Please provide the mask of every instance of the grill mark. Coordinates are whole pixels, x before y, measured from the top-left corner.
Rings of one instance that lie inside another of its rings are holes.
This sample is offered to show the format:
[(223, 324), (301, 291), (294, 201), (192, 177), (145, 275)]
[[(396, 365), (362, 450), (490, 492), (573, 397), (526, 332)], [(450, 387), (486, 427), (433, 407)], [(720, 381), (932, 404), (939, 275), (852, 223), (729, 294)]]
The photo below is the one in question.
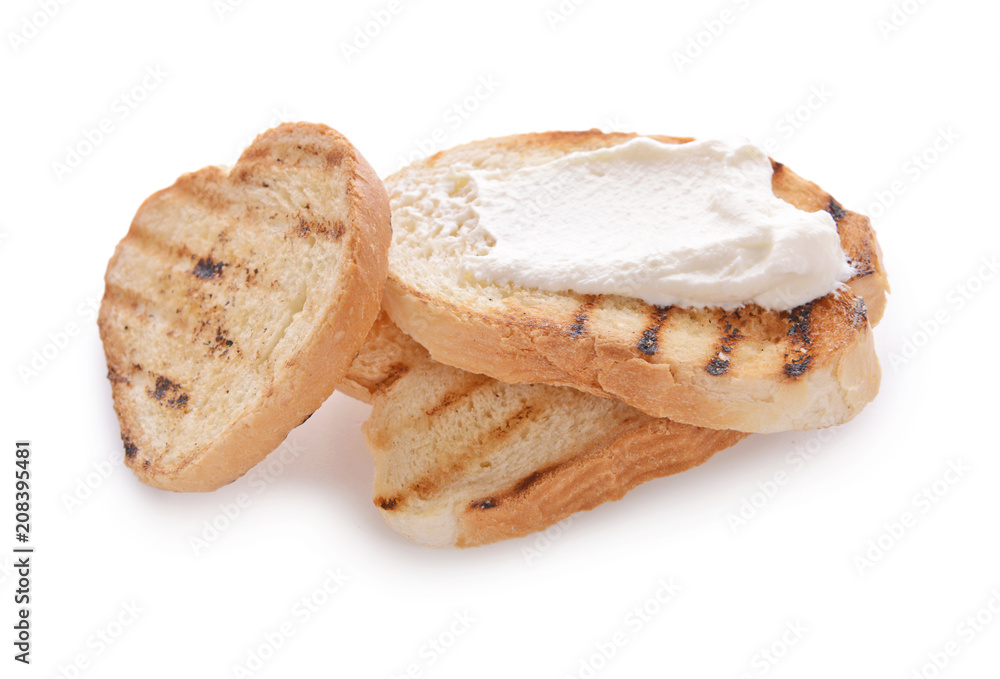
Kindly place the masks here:
[(846, 217), (846, 211), (840, 203), (831, 196), (825, 209), (833, 218), (839, 228), (843, 219)]
[[(438, 490), (443, 479), (449, 475), (463, 471), (471, 464), (477, 464), (477, 453), (480, 460), (484, 454), (496, 449), (497, 444), (501, 442), (520, 426), (529, 423), (529, 417), (538, 407), (534, 404), (526, 404), (516, 413), (507, 418), (506, 422), (495, 427), (489, 432), (483, 435), (469, 448), (470, 453), (462, 455), (460, 459), (451, 462), (441, 467), (430, 469), (420, 477), (409, 484), (408, 489), (414, 493), (420, 498), (429, 498)], [(493, 503), (489, 508), (496, 506), (496, 497), (487, 499)], [(471, 506), (475, 507), (477, 503), (473, 502)]]
[[(185, 410), (189, 400), (189, 395), (182, 389), (181, 385), (164, 376), (150, 373), (150, 376), (156, 378), (155, 385), (155, 389), (147, 389), (147, 394), (151, 397), (159, 402), (175, 409), (179, 408)], [(167, 397), (165, 402), (163, 397)]]
[(229, 266), (229, 264), (224, 262), (215, 262), (210, 255), (204, 258), (200, 258), (191, 273), (201, 280), (210, 280), (222, 276), (224, 267)]
[[(226, 356), (234, 345), (234, 341), (229, 338), (228, 330), (221, 325), (217, 325), (215, 338), (204, 342), (208, 347), (208, 353), (214, 357), (218, 351), (220, 357)], [(206, 320), (202, 325), (208, 325)], [(241, 353), (237, 346), (236, 351)]]
[(107, 377), (112, 384), (123, 384), (127, 386), (132, 386), (132, 382), (126, 377), (120, 374), (116, 369), (109, 367)]
[(532, 473), (520, 481), (507, 493), (511, 495), (518, 495), (525, 492), (542, 479), (546, 475), (541, 471)]
[(472, 375), (468, 380), (465, 386), (458, 390), (446, 392), (438, 403), (425, 411), (425, 414), (430, 417), (435, 416), (460, 401), (468, 397), (489, 379), (485, 376), (481, 375)]
[(809, 354), (805, 354), (803, 359), (796, 363), (786, 363), (784, 366), (784, 371), (787, 376), (794, 378), (799, 377), (807, 371), (810, 366), (812, 358)]
[(853, 326), (855, 327), (867, 323), (868, 319), (867, 312), (867, 307), (864, 299), (859, 297), (855, 309), (855, 313), (853, 321)]
[(725, 374), (728, 370), (730, 366), (730, 360), (721, 358), (716, 355), (709, 363), (706, 367), (706, 371), (715, 376), (719, 376)]
[(563, 461), (551, 465), (534, 472), (523, 478), (504, 492), (493, 498), (498, 502), (504, 500), (515, 498), (526, 493), (534, 486), (546, 478), (558, 472), (560, 469), (565, 468), (570, 461)]
[(407, 364), (401, 363), (392, 363), (388, 368), (385, 376), (382, 380), (375, 384), (373, 390), (378, 391), (386, 390), (402, 377), (409, 372), (410, 368)]
[(291, 234), (300, 237), (307, 237), (311, 235), (318, 235), (336, 240), (339, 240), (345, 232), (346, 227), (343, 221), (339, 220), (329, 223), (325, 223), (303, 217), (299, 217), (298, 223), (292, 229)]
[(585, 301), (578, 309), (574, 317), (574, 323), (570, 326), (569, 333), (570, 337), (575, 338), (579, 337), (585, 333), (586, 329), (585, 327), (589, 314), (601, 299), (601, 296), (586, 296)]
[(788, 318), (790, 325), (787, 335), (793, 348), (784, 354), (785, 362), (783, 369), (785, 375), (791, 378), (797, 378), (804, 374), (811, 367), (812, 358), (808, 351), (811, 344), (811, 316), (813, 308), (813, 301), (794, 308), (788, 312)]
[[(117, 308), (118, 313), (123, 316), (127, 316), (126, 322), (144, 323), (151, 319), (156, 320), (164, 316), (161, 309), (154, 300), (147, 296), (145, 292), (125, 286), (115, 281), (107, 281), (106, 286), (105, 301)], [(124, 325), (124, 330), (128, 330), (128, 325)]]
[(658, 336), (663, 324), (668, 316), (672, 306), (661, 307), (656, 305), (650, 315), (650, 322), (644, 331), (637, 344), (637, 349), (646, 356), (652, 356), (658, 351)]
[(130, 461), (134, 459), (137, 453), (137, 446), (132, 441), (128, 433), (122, 431), (121, 438), (124, 448), (126, 459), (130, 460)]
[[(178, 179), (174, 187), (178, 194), (188, 197), (203, 205), (211, 211), (220, 212), (229, 208), (234, 202), (225, 189), (226, 175), (220, 168), (205, 168), (207, 169), (186, 175)], [(240, 168), (240, 173), (249, 172), (249, 168)], [(248, 181), (241, 177), (241, 181)]]
[(380, 496), (373, 499), (374, 504), (384, 510), (389, 511), (396, 509), (396, 508), (403, 498), (398, 497), (386, 498)]
[(508, 437), (514, 431), (527, 421), (527, 420), (534, 411), (534, 406), (530, 404), (526, 404), (516, 413), (507, 419), (507, 421), (491, 430), (485, 440), (502, 440)]
[(811, 315), (813, 306), (813, 302), (809, 302), (792, 309), (789, 313), (788, 317), (791, 324), (787, 334), (793, 338), (793, 342), (807, 346), (811, 344)]
[(174, 260), (181, 260), (194, 259), (195, 257), (186, 243), (170, 243), (159, 234), (144, 228), (134, 223), (131, 228), (125, 242), (138, 253), (152, 259), (169, 260), (170, 266), (174, 264)]
[(719, 328), (720, 338), (715, 347), (715, 355), (706, 366), (706, 371), (713, 376), (719, 376), (725, 374), (730, 369), (732, 360), (730, 355), (733, 349), (745, 336), (737, 325), (737, 322), (743, 320), (739, 310), (722, 315), (719, 320)]
[[(152, 298), (149, 288), (139, 289), (126, 286), (131, 281), (111, 281), (107, 283), (106, 296), (117, 305), (125, 307), (128, 313), (141, 321), (158, 325), (160, 334), (171, 337), (177, 334), (190, 335), (192, 340), (206, 346), (208, 355), (226, 355), (230, 348), (243, 355), (238, 345), (233, 344), (223, 326), (226, 303), (221, 306), (213, 293), (215, 286), (201, 286), (200, 281), (224, 275), (224, 269), (232, 264), (214, 260), (211, 255), (199, 258), (182, 245), (174, 247), (165, 244), (153, 234), (134, 229), (127, 240), (138, 256), (170, 261), (161, 269), (157, 263), (138, 262), (160, 271), (161, 285), (172, 292), (168, 300), (161, 295)], [(178, 259), (182, 265), (185, 258), (194, 262), (193, 269), (184, 269), (199, 282), (177, 276)], [(261, 271), (236, 264), (236, 269), (246, 272), (247, 282), (255, 281)], [(185, 298), (184, 303), (166, 306), (176, 298)]]

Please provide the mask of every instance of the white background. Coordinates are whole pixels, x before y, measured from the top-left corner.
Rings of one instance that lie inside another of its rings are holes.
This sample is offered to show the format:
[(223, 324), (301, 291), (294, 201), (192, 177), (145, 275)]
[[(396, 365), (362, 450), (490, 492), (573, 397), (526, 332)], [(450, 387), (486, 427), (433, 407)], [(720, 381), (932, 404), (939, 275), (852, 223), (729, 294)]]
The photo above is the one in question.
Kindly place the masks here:
[[(998, 256), (998, 4), (983, 1), (863, 1), (569, 2), (539, 2), (403, 1), (367, 45), (356, 36), (377, 13), (385, 22), (388, 0), (330, 4), (249, 0), (234, 7), (207, 0), (153, 4), (105, 0), (62, 4), (8, 0), (2, 12), (0, 273), (4, 304), (0, 516), (0, 677), (387, 677), (404, 675), (430, 677), (986, 677), (1000, 668), (1000, 570), (996, 368), (999, 285), (981, 258)], [(347, 135), (383, 176), (428, 149), (436, 129), (439, 147), (505, 133), (594, 127), (691, 136), (742, 134), (852, 208), (873, 216), (894, 287), (887, 315), (875, 334), (884, 372), (880, 396), (861, 415), (832, 434), (792, 433), (752, 437), (695, 470), (648, 484), (551, 532), (471, 550), (433, 550), (409, 543), (385, 526), (371, 501), (372, 465), (359, 431), (368, 409), (338, 394), (290, 437), (284, 458), (213, 494), (181, 495), (146, 488), (125, 468), (91, 301), (101, 297), (105, 264), (141, 201), (188, 170), (233, 162), (252, 136), (283, 119), (325, 122)], [(12, 660), (15, 579), (12, 574), (14, 440), (33, 441), (33, 663), (27, 668)], [(77, 159), (68, 156), (104, 119), (107, 132)], [(332, 596), (321, 591), (331, 570), (347, 580)], [(311, 612), (298, 603), (304, 595), (324, 601)], [(665, 604), (661, 581), (681, 588)], [(909, 511), (911, 526), (892, 528)]]

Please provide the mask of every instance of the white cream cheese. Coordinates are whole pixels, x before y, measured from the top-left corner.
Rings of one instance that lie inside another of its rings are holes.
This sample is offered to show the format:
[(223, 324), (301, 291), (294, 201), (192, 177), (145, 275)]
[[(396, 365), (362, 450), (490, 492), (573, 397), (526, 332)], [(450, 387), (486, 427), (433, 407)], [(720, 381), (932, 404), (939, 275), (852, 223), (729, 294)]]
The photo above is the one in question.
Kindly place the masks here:
[(477, 279), (557, 292), (570, 290), (583, 294), (616, 294), (638, 298), (652, 305), (733, 308), (752, 302), (770, 309), (786, 310), (830, 293), (854, 274), (840, 245), (835, 222), (828, 212), (807, 213), (776, 197), (772, 191), (772, 167), (765, 151), (740, 139), (694, 141), (686, 144), (665, 144), (642, 136), (622, 144), (598, 150), (573, 153), (543, 165), (501, 170), (470, 170), (473, 195), (470, 205), (478, 222), (471, 235), (479, 243), (478, 254), (464, 256), (463, 267)]

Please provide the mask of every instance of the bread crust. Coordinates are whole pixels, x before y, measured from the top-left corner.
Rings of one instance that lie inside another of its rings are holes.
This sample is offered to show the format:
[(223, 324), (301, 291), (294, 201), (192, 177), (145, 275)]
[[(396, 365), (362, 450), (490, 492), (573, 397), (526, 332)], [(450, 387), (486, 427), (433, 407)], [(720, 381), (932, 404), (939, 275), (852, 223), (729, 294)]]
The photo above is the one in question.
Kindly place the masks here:
[[(877, 394), (880, 374), (870, 328), (883, 314), (888, 286), (878, 245), (868, 218), (849, 211), (819, 187), (773, 161), (775, 195), (806, 211), (827, 210), (835, 219), (843, 247), (858, 273), (843, 289), (790, 311), (778, 312), (749, 305), (735, 311), (663, 309), (613, 295), (589, 296), (488, 285), (472, 304), (467, 297), (457, 300), (412, 278), (402, 261), (391, 253), (385, 307), (399, 327), (426, 347), (436, 360), (465, 370), (480, 372), (510, 383), (540, 382), (573, 387), (602, 397), (619, 398), (653, 416), (718, 429), (763, 432), (806, 429), (839, 424), (852, 418)], [(386, 179), (392, 201), (397, 184), (449, 166), (494, 167), (540, 162), (562, 154), (622, 143), (636, 135), (591, 132), (553, 132), (491, 139), (445, 151)], [(689, 138), (653, 136), (666, 143), (685, 143)]]
[(476, 546), (540, 531), (571, 514), (623, 497), (629, 490), (649, 480), (690, 469), (749, 435), (741, 432), (712, 430), (651, 417), (618, 401), (598, 398), (569, 388), (544, 385), (504, 385), (496, 380), (439, 364), (382, 313), (344, 379), (355, 384), (349, 391), (374, 404), (371, 416), (363, 426), (366, 442), (375, 459), (374, 503), (391, 527), (414, 541), (433, 546)]
[(609, 442), (592, 448), (567, 461), (539, 471), (489, 497), (467, 503), (458, 518), (459, 532), (456, 547), (478, 546), (543, 530), (577, 512), (593, 509), (606, 502), (620, 500), (631, 490), (648, 481), (682, 472), (705, 463), (718, 452), (734, 445), (750, 434), (733, 431), (720, 431), (678, 423), (665, 418), (648, 417), (631, 426), (616, 422), (608, 423), (614, 427)]
[[(324, 125), (288, 123), (259, 135), (229, 172), (212, 167), (184, 176), (143, 203), (109, 263), (99, 321), (128, 466), (148, 485), (175, 491), (210, 491), (238, 478), (280, 444), (290, 430), (304, 421), (334, 390), (363, 341), (380, 308), (390, 236), (388, 200), (382, 182), (357, 150), (340, 134)], [(274, 291), (290, 273), (269, 270), (267, 246), (287, 241), (290, 233), (309, 242), (308, 249), (321, 248), (318, 261), (337, 260), (337, 274), (317, 287), (304, 282), (299, 309), (292, 309), (285, 329), (272, 346), (261, 346), (253, 316), (239, 320), (248, 344), (236, 357), (228, 350), (240, 348), (220, 326), (217, 339), (223, 340), (205, 351), (199, 342), (187, 339), (192, 326), (200, 330), (243, 302), (250, 310), (288, 302)], [(246, 388), (246, 393), (210, 423), (218, 431), (208, 441), (188, 441), (186, 418), (202, 416), (190, 403), (227, 399), (231, 388)], [(170, 241), (174, 225), (189, 221), (223, 226), (211, 255), (188, 253)], [(344, 218), (326, 197), (307, 197), (343, 178)], [(136, 279), (136, 261), (153, 262), (162, 285), (158, 290)], [(223, 289), (220, 282), (228, 275), (238, 279), (236, 266), (212, 259), (235, 261), (237, 250), (249, 253), (241, 263), (247, 282)], [(153, 363), (188, 374), (183, 385), (148, 368)], [(166, 342), (170, 356), (155, 355), (143, 338)], [(198, 261), (186, 279), (179, 274), (188, 258)], [(184, 306), (194, 293), (202, 302)], [(270, 286), (258, 278), (273, 274)], [(287, 207), (288, 213), (279, 213), (275, 205)], [(215, 296), (229, 296), (224, 306)]]

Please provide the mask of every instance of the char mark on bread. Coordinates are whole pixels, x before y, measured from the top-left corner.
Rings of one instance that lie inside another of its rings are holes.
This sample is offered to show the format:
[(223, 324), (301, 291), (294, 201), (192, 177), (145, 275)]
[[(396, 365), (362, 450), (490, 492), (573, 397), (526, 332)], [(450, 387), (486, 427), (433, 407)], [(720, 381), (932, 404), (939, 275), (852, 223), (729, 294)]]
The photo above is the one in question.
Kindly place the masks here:
[(846, 217), (847, 213), (841, 204), (831, 196), (827, 205), (826, 210), (833, 218), (837, 224), (839, 231), (842, 220)]
[[(181, 385), (164, 376), (160, 375), (156, 376), (155, 389), (147, 389), (147, 394), (162, 404), (175, 408), (186, 409), (189, 399), (189, 395), (182, 389)], [(165, 401), (163, 397), (168, 397)]]
[(732, 362), (731, 353), (734, 347), (744, 336), (738, 324), (743, 319), (739, 310), (723, 314), (718, 321), (719, 325), (720, 340), (716, 346), (716, 353), (706, 366), (706, 371), (713, 376), (719, 376), (728, 372)]
[(855, 306), (854, 325), (856, 328), (863, 325), (868, 322), (867, 306), (863, 298), (858, 298), (856, 308)]
[(294, 235), (305, 238), (313, 235), (317, 235), (335, 240), (339, 240), (343, 235), (345, 231), (345, 223), (341, 220), (337, 220), (330, 222), (325, 222), (300, 216), (293, 230)]
[(654, 306), (650, 316), (650, 322), (645, 329), (637, 344), (638, 350), (647, 356), (654, 356), (658, 349), (659, 334), (663, 324), (668, 316), (672, 306)]
[(586, 323), (588, 315), (593, 308), (598, 304), (602, 297), (599, 295), (589, 295), (585, 297), (585, 302), (579, 308), (574, 316), (574, 322), (570, 327), (569, 333), (571, 337), (576, 338), (582, 336), (586, 331)]
[(210, 255), (204, 258), (200, 258), (191, 273), (201, 280), (210, 280), (222, 276), (224, 267), (229, 265), (224, 262), (215, 262)]
[(381, 391), (388, 389), (398, 380), (409, 371), (410, 366), (404, 363), (397, 362), (388, 366), (384, 379), (376, 385), (376, 390)]
[(507, 418), (505, 422), (492, 429), (487, 436), (486, 441), (494, 442), (498, 442), (508, 437), (511, 433), (522, 425), (529, 421), (530, 417), (536, 408), (530, 403), (526, 403), (519, 411)]
[(138, 448), (132, 441), (129, 435), (122, 430), (121, 437), (125, 452), (125, 456), (129, 461), (135, 458)]
[(488, 382), (489, 378), (483, 375), (470, 374), (469, 378), (463, 387), (445, 393), (439, 402), (425, 411), (426, 415), (430, 417), (436, 416), (457, 403), (470, 396), (480, 387)]
[(377, 497), (374, 500), (374, 504), (384, 510), (389, 511), (394, 510), (399, 503), (400, 499), (396, 497), (391, 498)]
[(813, 360), (809, 352), (809, 348), (812, 343), (811, 336), (811, 318), (814, 302), (810, 302), (788, 311), (788, 320), (790, 324), (788, 331), (791, 346), (790, 351), (785, 353), (785, 363), (783, 368), (785, 375), (791, 378), (801, 377), (809, 368)]

